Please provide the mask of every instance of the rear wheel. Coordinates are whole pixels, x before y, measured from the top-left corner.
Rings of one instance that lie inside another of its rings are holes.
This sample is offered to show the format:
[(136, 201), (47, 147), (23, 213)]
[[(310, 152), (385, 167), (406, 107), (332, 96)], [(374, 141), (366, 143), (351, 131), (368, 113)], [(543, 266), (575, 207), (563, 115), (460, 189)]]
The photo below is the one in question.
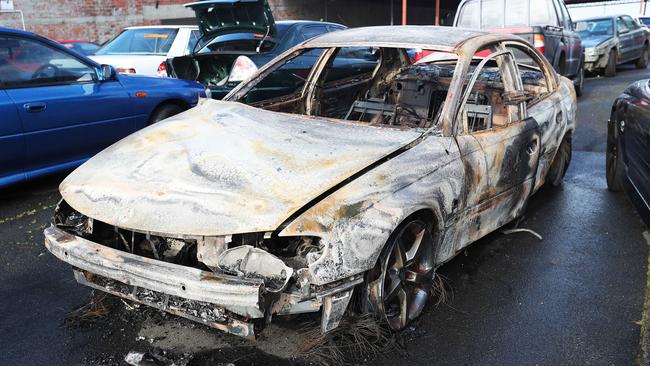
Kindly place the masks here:
[(609, 54), (608, 62), (604, 70), (604, 75), (607, 77), (613, 77), (615, 76), (617, 72), (616, 67), (617, 59), (616, 50), (612, 49)]
[(390, 238), (375, 268), (369, 272), (366, 281), (367, 294), (370, 308), (385, 320), (392, 329), (396, 331), (402, 330), (422, 313), (431, 295), (431, 290), (435, 273), (434, 240), (429, 227), (425, 222), (418, 219), (413, 219), (402, 224)]
[(584, 65), (581, 65), (578, 71), (574, 85), (575, 90), (576, 94), (578, 97), (582, 96), (583, 92), (584, 84), (584, 73), (585, 73), (584, 69)]
[(641, 56), (637, 60), (635, 64), (636, 68), (639, 69), (645, 69), (647, 68), (650, 57), (650, 52), (649, 45), (645, 43)]
[(610, 191), (618, 192), (622, 190), (623, 186), (622, 187), (624, 173), (624, 169), (620, 139), (618, 131), (619, 125), (612, 117), (612, 122), (609, 123), (607, 140), (606, 163), (606, 170), (607, 186)]
[(153, 112), (149, 122), (149, 124), (153, 124), (175, 115), (182, 112), (183, 108), (175, 104), (165, 104), (160, 106)]
[(556, 188), (562, 185), (564, 177), (569, 166), (571, 161), (572, 155), (572, 141), (571, 136), (566, 136), (563, 140), (557, 152), (554, 160), (550, 168), (546, 181)]

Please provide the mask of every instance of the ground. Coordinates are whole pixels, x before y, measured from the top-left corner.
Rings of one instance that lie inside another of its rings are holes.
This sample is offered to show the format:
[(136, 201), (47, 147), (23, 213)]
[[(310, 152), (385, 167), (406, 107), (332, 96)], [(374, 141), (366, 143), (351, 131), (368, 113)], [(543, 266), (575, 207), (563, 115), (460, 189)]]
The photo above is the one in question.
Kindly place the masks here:
[[(650, 236), (624, 195), (607, 192), (604, 176), (606, 124), (613, 99), (631, 82), (650, 76), (649, 71), (623, 67), (615, 78), (591, 78), (586, 81), (584, 96), (579, 100), (578, 125), (574, 140), (574, 157), (563, 188), (543, 189), (531, 201), (520, 227), (532, 229), (544, 237), (541, 241), (527, 233), (510, 234), (494, 233), (476, 244), (439, 270), (446, 283), (448, 300), (437, 306), (429, 306), (423, 316), (399, 337), (391, 352), (364, 358), (366, 363), (381, 365), (406, 364), (533, 364), (544, 365), (633, 364), (640, 350), (641, 324), (647, 278), (648, 242)], [(108, 315), (95, 321), (83, 322), (77, 317), (65, 318), (74, 308), (88, 303), (91, 291), (76, 284), (69, 266), (54, 258), (43, 246), (42, 230), (48, 223), (59, 196), (57, 186), (63, 176), (54, 176), (0, 192), (0, 344), (2, 364), (59, 365), (120, 365), (129, 351), (151, 351), (159, 358), (173, 359), (178, 364), (289, 364), (297, 343), (305, 338), (303, 318), (273, 325), (255, 345), (187, 321), (142, 308), (132, 308), (115, 299), (103, 300)], [(354, 352), (343, 349), (349, 361)], [(100, 307), (94, 309), (98, 315), (106, 311)]]

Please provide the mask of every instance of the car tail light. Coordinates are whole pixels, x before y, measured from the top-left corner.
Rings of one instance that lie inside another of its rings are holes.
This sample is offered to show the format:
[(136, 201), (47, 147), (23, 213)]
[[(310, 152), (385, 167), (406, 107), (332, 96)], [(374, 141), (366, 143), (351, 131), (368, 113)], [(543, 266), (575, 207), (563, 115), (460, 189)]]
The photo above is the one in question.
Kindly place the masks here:
[(166, 62), (167, 61), (162, 61), (164, 62), (161, 62), (157, 69), (157, 76), (160, 77), (167, 77)]
[(136, 74), (136, 70), (133, 68), (118, 68), (115, 70), (119, 73), (124, 74)]
[(231, 82), (241, 82), (247, 79), (253, 75), (258, 69), (254, 62), (249, 58), (245, 56), (239, 56), (235, 61), (231, 70), (228, 81)]
[(540, 53), (544, 54), (545, 50), (545, 39), (544, 35), (540, 34), (534, 34), (533, 41), (533, 46), (540, 51)]

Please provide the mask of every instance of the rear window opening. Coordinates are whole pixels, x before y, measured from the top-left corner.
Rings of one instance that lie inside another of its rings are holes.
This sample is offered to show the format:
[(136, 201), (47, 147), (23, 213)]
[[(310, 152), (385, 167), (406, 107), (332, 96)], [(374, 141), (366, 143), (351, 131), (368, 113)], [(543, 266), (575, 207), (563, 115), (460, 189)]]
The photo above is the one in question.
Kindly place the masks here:
[(130, 29), (126, 29), (107, 43), (94, 54), (99, 55), (130, 54), (153, 55), (167, 55), (171, 47), (178, 32), (178, 29), (172, 28), (134, 28)]
[(558, 21), (551, 0), (471, 0), (464, 3), (459, 10), (456, 26), (467, 28), (483, 29), (509, 27), (557, 25)]

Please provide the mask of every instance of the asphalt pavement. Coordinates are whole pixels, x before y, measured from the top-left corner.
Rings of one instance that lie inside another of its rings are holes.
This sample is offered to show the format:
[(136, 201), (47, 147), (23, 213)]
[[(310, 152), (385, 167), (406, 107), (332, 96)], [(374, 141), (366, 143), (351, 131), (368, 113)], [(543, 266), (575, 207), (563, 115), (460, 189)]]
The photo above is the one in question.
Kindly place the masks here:
[[(650, 76), (650, 71), (623, 67), (616, 78), (588, 78), (584, 95), (579, 101), (578, 124), (575, 136), (573, 161), (563, 186), (558, 189), (545, 188), (532, 199), (520, 227), (531, 229), (540, 234), (542, 241), (527, 233), (510, 234), (492, 233), (439, 270), (446, 283), (448, 299), (440, 305), (428, 307), (422, 317), (399, 337), (400, 350), (366, 358), (366, 363), (385, 365), (403, 364), (482, 365), (631, 365), (638, 359), (641, 334), (641, 322), (647, 280), (648, 232), (624, 195), (606, 191), (604, 164), (606, 125), (613, 99), (631, 82)], [(48, 223), (59, 196), (57, 186), (63, 176), (56, 176), (0, 191), (0, 365), (120, 365), (129, 351), (152, 351), (179, 358), (178, 364), (286, 364), (302, 334), (293, 327), (275, 326), (255, 345), (204, 327), (150, 310), (130, 307), (118, 301), (104, 300), (105, 307), (97, 309), (100, 318), (83, 321), (68, 315), (77, 307), (88, 303), (90, 291), (76, 284), (69, 267), (53, 257), (44, 248), (41, 232)]]

